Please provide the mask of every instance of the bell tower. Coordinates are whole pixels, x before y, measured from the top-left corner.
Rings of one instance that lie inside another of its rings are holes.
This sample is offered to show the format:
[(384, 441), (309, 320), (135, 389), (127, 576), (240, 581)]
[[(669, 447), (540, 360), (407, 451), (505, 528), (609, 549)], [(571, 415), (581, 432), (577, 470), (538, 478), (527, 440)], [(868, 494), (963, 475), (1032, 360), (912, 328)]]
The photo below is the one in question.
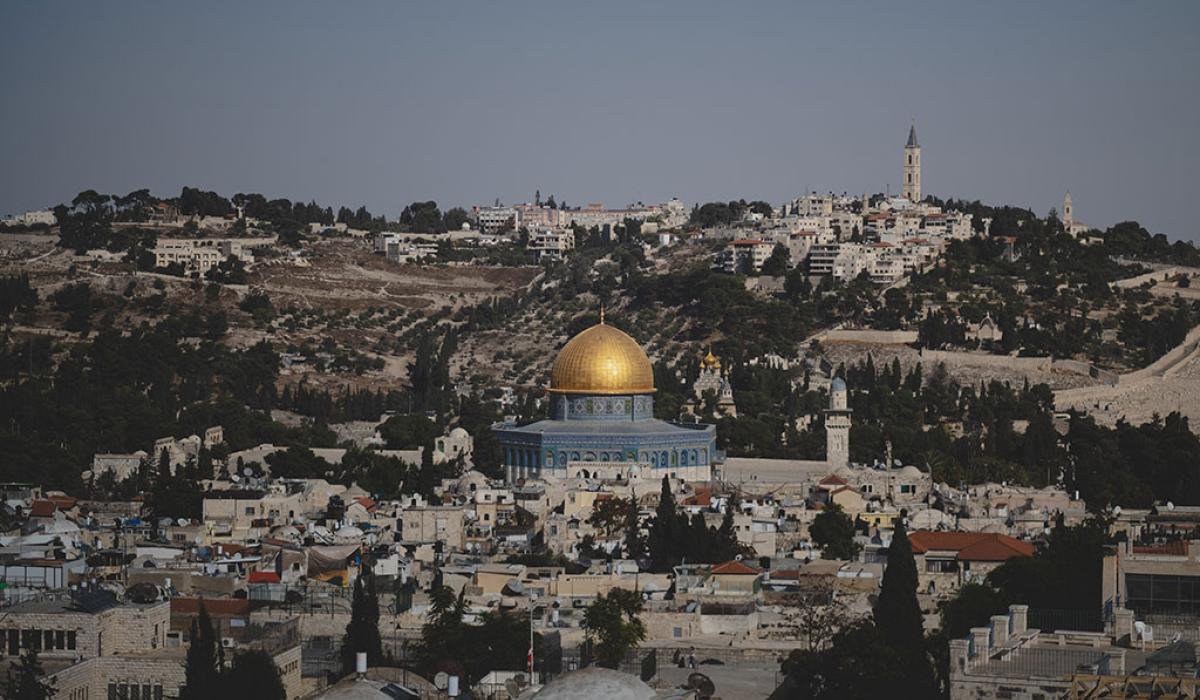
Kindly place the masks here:
[(1073, 205), (1070, 192), (1068, 191), (1065, 196), (1063, 206), (1062, 220), (1064, 227), (1069, 234), (1074, 221), (1073, 212)]
[(904, 158), (902, 196), (915, 204), (921, 200), (921, 153), (915, 130), (915, 123), (910, 128), (910, 132), (904, 150)]

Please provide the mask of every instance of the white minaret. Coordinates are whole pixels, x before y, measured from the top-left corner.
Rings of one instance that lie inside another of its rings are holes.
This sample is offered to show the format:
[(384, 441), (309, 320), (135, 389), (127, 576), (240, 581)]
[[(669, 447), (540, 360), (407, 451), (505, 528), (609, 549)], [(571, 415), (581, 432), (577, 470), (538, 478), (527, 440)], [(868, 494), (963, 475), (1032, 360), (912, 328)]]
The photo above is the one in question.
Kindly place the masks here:
[(921, 155), (920, 148), (915, 131), (915, 124), (910, 127), (910, 132), (904, 150), (904, 161), (902, 196), (915, 203), (921, 201)]
[(830, 407), (825, 412), (825, 425), (827, 436), (827, 462), (830, 468), (844, 467), (849, 465), (849, 435), (851, 424), (851, 411), (848, 407), (848, 393), (846, 383), (840, 378), (833, 378), (830, 389)]
[(1069, 191), (1065, 195), (1063, 206), (1062, 220), (1065, 230), (1069, 233), (1073, 223), (1073, 208), (1071, 195)]

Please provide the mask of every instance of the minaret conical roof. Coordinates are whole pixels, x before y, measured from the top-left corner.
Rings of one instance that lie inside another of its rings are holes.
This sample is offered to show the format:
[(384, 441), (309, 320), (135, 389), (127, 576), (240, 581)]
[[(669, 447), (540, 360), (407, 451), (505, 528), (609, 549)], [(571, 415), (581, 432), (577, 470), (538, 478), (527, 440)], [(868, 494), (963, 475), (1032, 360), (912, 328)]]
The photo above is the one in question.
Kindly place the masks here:
[(915, 123), (910, 128), (908, 139), (906, 144), (906, 148), (918, 148), (919, 146), (915, 130)]

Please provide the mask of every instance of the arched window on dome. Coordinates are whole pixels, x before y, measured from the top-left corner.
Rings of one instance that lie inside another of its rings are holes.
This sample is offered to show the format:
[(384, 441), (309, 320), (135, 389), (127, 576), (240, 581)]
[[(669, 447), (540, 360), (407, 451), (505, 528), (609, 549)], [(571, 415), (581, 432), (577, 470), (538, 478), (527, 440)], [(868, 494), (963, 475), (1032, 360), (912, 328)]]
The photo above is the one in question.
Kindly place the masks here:
[(564, 452), (558, 452), (557, 465), (562, 468), (566, 467), (568, 463), (567, 454)]
[(687, 466), (688, 461), (687, 460), (687, 451), (685, 450), (680, 453), (679, 458), (679, 466)]
[(664, 450), (659, 453), (659, 467), (666, 468), (669, 464), (669, 459), (667, 451)]
[(584, 461), (590, 461), (588, 462), (596, 461), (596, 453), (591, 451), (587, 451), (584, 456)]
[(691, 464), (696, 465), (700, 465), (699, 458), (699, 452), (695, 449), (691, 449), (691, 456), (690, 460)]

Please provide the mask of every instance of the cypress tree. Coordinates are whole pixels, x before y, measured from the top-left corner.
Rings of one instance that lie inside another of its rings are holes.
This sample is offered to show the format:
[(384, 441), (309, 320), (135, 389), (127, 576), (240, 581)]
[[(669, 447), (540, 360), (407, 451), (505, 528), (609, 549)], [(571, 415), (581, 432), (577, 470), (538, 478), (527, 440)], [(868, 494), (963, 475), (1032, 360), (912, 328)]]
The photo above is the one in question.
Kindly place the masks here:
[(222, 677), (224, 662), (223, 651), (203, 601), (201, 601), (197, 618), (193, 619), (190, 632), (190, 641), (186, 656), (185, 675), (185, 685), (180, 692), (180, 700), (202, 700), (221, 696)]
[(650, 556), (655, 570), (664, 571), (671, 567), (677, 560), (676, 554), (685, 532), (681, 532), (680, 523), (676, 511), (675, 499), (671, 490), (669, 478), (664, 474), (659, 503), (656, 510), (656, 515), (650, 531), (649, 542)]
[(910, 697), (934, 697), (934, 677), (925, 644), (923, 617), (916, 597), (917, 573), (911, 546), (902, 520), (898, 519), (895, 525), (879, 597), (874, 609), (874, 621), (887, 642), (905, 662)]
[(379, 613), (378, 601), (372, 574), (365, 568), (355, 582), (353, 595), (350, 621), (347, 625), (340, 650), (344, 674), (349, 674), (355, 670), (356, 653), (367, 652), (368, 665), (375, 666), (383, 662), (382, 643), (378, 627)]
[(279, 670), (270, 654), (260, 650), (247, 650), (236, 654), (227, 673), (228, 688), (239, 696), (256, 700), (287, 700), (287, 694)]
[(717, 531), (717, 543), (716, 547), (719, 553), (717, 558), (723, 561), (731, 559), (736, 555), (739, 548), (734, 523), (734, 506), (731, 501), (726, 507), (721, 524)]
[(639, 560), (645, 556), (646, 543), (640, 532), (640, 510), (637, 502), (636, 493), (630, 497), (626, 510), (624, 547), (625, 551), (625, 556), (630, 559)]

